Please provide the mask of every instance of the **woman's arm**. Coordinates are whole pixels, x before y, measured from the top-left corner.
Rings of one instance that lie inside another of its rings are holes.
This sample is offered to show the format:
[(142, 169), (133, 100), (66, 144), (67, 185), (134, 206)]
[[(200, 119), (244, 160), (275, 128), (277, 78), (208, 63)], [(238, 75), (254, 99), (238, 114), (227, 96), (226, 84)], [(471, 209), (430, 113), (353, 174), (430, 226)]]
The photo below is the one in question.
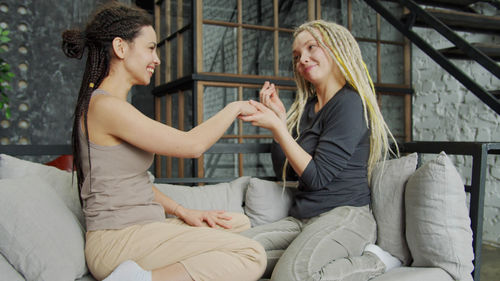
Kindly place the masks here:
[(275, 139), (279, 142), (282, 150), (289, 162), (291, 167), (295, 170), (306, 190), (317, 190), (322, 188), (327, 184), (332, 181), (334, 177), (344, 170), (363, 137), (369, 133), (363, 116), (361, 99), (354, 93), (351, 95), (346, 95), (331, 107), (325, 113), (322, 118), (322, 131), (312, 151), (312, 155), (305, 151), (292, 137), (283, 125), (279, 122), (274, 114), (269, 114), (270, 110), (261, 104), (257, 106), (258, 112), (250, 116), (240, 117), (240, 119), (247, 121), (251, 121), (253, 125), (260, 126), (271, 130)]
[(273, 111), (262, 104), (254, 101), (249, 102), (257, 108), (257, 113), (247, 116), (243, 116), (239, 118), (245, 121), (252, 122), (252, 125), (269, 129), (272, 133), (275, 139), (280, 145), (291, 166), (297, 174), (300, 177), (313, 157), (305, 151), (294, 139), (287, 130), (286, 125)]
[(245, 101), (233, 102), (206, 121), (187, 132), (181, 131), (151, 119), (144, 115), (134, 107), (127, 102), (111, 96), (99, 95), (91, 100), (88, 117), (90, 139), (99, 145), (99, 137), (106, 138), (115, 138), (119, 141), (123, 140), (146, 151), (158, 154), (184, 158), (197, 158), (209, 148), (221, 137), (237, 116), (250, 114), (255, 112), (255, 108)]

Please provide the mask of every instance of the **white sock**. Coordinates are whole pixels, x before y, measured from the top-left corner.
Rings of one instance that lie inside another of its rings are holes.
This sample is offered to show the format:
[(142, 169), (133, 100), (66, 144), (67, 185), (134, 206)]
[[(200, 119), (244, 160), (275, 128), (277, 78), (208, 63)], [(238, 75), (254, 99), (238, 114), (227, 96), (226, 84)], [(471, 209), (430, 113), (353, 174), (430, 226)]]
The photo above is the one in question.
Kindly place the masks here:
[(152, 281), (152, 271), (147, 271), (142, 268), (135, 262), (131, 260), (127, 260), (122, 263), (106, 278), (102, 281)]
[(366, 251), (370, 252), (374, 254), (385, 264), (386, 268), (386, 272), (390, 270), (401, 266), (402, 265), (401, 261), (397, 258), (393, 256), (388, 252), (384, 250), (377, 245), (373, 244), (369, 244), (365, 247), (364, 251)]

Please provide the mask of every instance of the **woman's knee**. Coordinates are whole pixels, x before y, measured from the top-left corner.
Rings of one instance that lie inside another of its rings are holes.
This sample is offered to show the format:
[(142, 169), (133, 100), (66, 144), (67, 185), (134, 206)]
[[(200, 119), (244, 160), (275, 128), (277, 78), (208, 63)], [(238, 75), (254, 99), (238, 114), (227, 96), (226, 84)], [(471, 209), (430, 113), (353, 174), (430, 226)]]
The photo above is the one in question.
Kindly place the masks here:
[(267, 256), (266, 252), (264, 248), (261, 244), (254, 240), (248, 239), (249, 247), (252, 249), (253, 253), (252, 258), (253, 262), (257, 265), (258, 271), (262, 274), (266, 268), (267, 262)]

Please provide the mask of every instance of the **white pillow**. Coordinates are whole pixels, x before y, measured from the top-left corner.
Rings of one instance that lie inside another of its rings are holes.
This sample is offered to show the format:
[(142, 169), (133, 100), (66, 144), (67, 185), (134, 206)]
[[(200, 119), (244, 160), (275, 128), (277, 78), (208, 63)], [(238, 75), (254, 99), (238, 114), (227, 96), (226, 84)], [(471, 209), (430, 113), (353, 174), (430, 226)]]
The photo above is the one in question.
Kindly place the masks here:
[(293, 196), (293, 189), (286, 187), (284, 192), (282, 186), (275, 182), (255, 178), (251, 178), (250, 183), (245, 198), (245, 213), (249, 218), (253, 227), (263, 224), (272, 223), (288, 216), (289, 210), (292, 204)]
[(460, 175), (445, 153), (441, 152), (435, 159), (428, 162), (417, 170), (408, 180), (405, 196), (406, 210), (406, 235), (409, 248), (413, 258), (412, 266), (427, 267), (440, 267), (446, 271), (456, 280), (464, 281), (472, 279), (471, 273), (473, 269), (473, 262), (474, 256), (472, 246), (472, 236), (464, 186)]
[(22, 274), (26, 280), (47, 281), (63, 281), (74, 280), (83, 276), (88, 272), (85, 262), (84, 249), (84, 232), (77, 219), (48, 184), (38, 178), (26, 178), (22, 179), (0, 179), (0, 251), (14, 268)]
[(49, 184), (49, 185), (61, 198), (67, 206), (75, 215), (82, 226), (85, 227), (85, 222), (83, 212), (80, 204), (77, 183), (77, 179), (76, 174), (73, 181), (72, 174), (54, 167), (20, 159), (4, 154), (0, 154), (0, 179), (14, 178), (37, 177)]
[(5, 258), (1, 253), (0, 255), (0, 272), (2, 275), (2, 280), (15, 281), (25, 281), (25, 280), (12, 266)]
[(163, 193), (178, 203), (187, 208), (201, 210), (222, 210), (230, 212), (244, 213), (243, 207), (244, 195), (246, 191), (250, 177), (241, 177), (228, 183), (221, 183), (213, 185), (197, 186), (187, 186), (167, 184), (159, 184), (155, 183), (155, 186)]
[(405, 266), (411, 263), (411, 255), (406, 241), (405, 230), (405, 221), (404, 192), (406, 183), (409, 177), (415, 172), (418, 158), (417, 152), (397, 159), (388, 160), (377, 164), (372, 172), (371, 185), (371, 199), (373, 211), (377, 224), (377, 245), (402, 261)]

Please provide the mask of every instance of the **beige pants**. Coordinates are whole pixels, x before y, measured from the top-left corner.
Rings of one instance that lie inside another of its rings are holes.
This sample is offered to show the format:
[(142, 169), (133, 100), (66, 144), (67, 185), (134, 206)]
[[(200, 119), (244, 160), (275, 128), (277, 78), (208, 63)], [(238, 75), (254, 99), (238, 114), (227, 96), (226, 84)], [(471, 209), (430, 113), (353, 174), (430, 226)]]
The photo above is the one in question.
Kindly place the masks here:
[(248, 219), (244, 214), (234, 213), (227, 213), (233, 218), (229, 221), (232, 228), (225, 231), (208, 227), (192, 227), (187, 225), (179, 219), (167, 219), (163, 222), (158, 222), (141, 225), (136, 225), (118, 230), (104, 230), (87, 232), (86, 239), (85, 253), (88, 266), (95, 279), (102, 280), (107, 276), (120, 264), (126, 260), (133, 260), (146, 270), (156, 269), (179, 262), (184, 265), (187, 271), (195, 281), (212, 280), (222, 281), (226, 280), (230, 281), (258, 280), (266, 268), (266, 256), (263, 247), (257, 242), (235, 233), (247, 230), (251, 226)]

